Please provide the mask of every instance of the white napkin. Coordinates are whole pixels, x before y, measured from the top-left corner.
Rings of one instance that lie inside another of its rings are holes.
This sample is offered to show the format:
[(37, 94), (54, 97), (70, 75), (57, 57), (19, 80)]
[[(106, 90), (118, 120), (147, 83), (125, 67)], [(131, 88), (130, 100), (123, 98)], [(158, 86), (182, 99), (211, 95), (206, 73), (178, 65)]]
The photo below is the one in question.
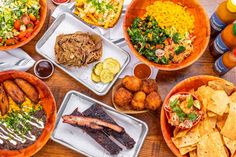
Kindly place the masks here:
[[(121, 16), (119, 20), (116, 25), (112, 28), (108, 29), (105, 29), (101, 27), (91, 26), (90, 24), (90, 27), (97, 31), (99, 33), (107, 38), (120, 47), (129, 53), (131, 57), (131, 61), (130, 62), (120, 76), (120, 78), (122, 78), (126, 75), (133, 75), (133, 69), (134, 65), (140, 62), (133, 54), (127, 45), (123, 35), (123, 29), (122, 27), (123, 23), (124, 15), (128, 6), (132, 0), (125, 0)], [(71, 2), (73, 3), (64, 4), (60, 5), (56, 8), (52, 14), (52, 17), (57, 18), (61, 13), (66, 12), (71, 12), (73, 11), (73, 7), (75, 3), (76, 2)], [(150, 78), (155, 79), (157, 75), (159, 69), (152, 67), (152, 74)]]
[[(35, 62), (26, 52), (21, 49), (17, 48), (19, 49), (10, 50), (6, 51), (0, 51), (0, 71), (13, 70), (27, 71), (29, 69), (33, 66)], [(19, 61), (24, 60), (22, 59), (26, 59), (22, 62), (20, 63), (23, 63), (18, 65)]]

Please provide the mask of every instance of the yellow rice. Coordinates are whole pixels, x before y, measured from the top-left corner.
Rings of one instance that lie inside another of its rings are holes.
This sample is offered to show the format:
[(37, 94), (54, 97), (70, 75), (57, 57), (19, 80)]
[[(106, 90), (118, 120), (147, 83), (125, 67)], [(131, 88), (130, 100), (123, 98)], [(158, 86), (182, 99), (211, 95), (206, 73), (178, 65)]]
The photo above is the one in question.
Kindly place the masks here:
[(160, 27), (164, 29), (167, 29), (167, 31), (176, 30), (174, 31), (178, 32), (183, 35), (187, 32), (192, 33), (194, 29), (194, 16), (189, 13), (185, 7), (181, 6), (181, 4), (177, 4), (173, 2), (169, 1), (157, 1), (152, 5), (151, 5), (146, 8), (147, 13), (146, 11), (145, 17), (149, 15), (154, 17), (157, 21)]

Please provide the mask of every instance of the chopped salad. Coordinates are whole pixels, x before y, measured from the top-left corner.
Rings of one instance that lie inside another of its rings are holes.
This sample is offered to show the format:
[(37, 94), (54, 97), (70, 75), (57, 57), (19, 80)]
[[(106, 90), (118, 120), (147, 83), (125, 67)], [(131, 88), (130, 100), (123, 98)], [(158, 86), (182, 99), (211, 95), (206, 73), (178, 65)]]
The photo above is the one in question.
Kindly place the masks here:
[(0, 3), (0, 46), (9, 46), (25, 40), (30, 37), (36, 25), (38, 25), (40, 17), (40, 7), (39, 0), (1, 0)]

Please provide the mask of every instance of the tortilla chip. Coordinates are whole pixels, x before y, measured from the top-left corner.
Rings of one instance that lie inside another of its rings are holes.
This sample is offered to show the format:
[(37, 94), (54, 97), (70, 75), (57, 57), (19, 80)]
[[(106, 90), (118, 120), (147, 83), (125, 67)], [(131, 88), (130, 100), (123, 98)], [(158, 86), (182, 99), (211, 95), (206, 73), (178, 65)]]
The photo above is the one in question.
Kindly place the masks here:
[(197, 146), (197, 156), (200, 157), (227, 157), (227, 155), (224, 148), (223, 141), (222, 141), (220, 133), (217, 131), (213, 132), (212, 132), (201, 137), (200, 141)]
[(177, 138), (185, 136), (190, 130), (191, 129), (184, 129), (186, 130), (181, 130), (176, 134), (175, 138)]
[(209, 85), (212, 89), (217, 90), (223, 90), (228, 94), (226, 95), (230, 95), (235, 91), (235, 87), (233, 83), (223, 80), (215, 80), (213, 81), (209, 81), (208, 83), (208, 87)]
[(216, 117), (218, 115), (216, 113), (209, 111), (207, 113), (208, 117)]
[(230, 97), (230, 99), (231, 101), (236, 103), (236, 92), (234, 92)]
[(197, 157), (197, 150), (192, 150), (194, 151), (189, 152), (189, 156), (192, 157)]
[(200, 133), (198, 127), (196, 126), (197, 127), (192, 128), (185, 136), (177, 138), (172, 138), (173, 143), (174, 143), (177, 148), (184, 148), (182, 147), (192, 146), (198, 143), (200, 139)]
[(181, 130), (177, 127), (176, 126), (173, 132), (173, 136), (176, 137), (177, 133)]
[(230, 151), (232, 155), (233, 154), (236, 152), (236, 140), (232, 140), (228, 138), (223, 136), (223, 139), (225, 144)]
[(221, 135), (222, 134), (226, 137), (231, 139), (232, 140), (236, 140), (236, 103), (232, 103), (231, 101), (230, 105), (230, 109), (229, 114), (225, 123), (221, 131)]
[(218, 116), (217, 119), (216, 125), (219, 130), (223, 130), (222, 129), (225, 123), (228, 116), (228, 114), (226, 113), (224, 114), (222, 115), (224, 116)]
[(204, 135), (209, 133), (213, 131), (214, 131), (215, 126), (213, 125), (210, 119), (211, 118), (206, 117), (208, 118), (206, 118), (198, 124), (199, 126), (199, 131), (201, 136), (205, 136)]
[(201, 102), (203, 106), (203, 108), (204, 114), (206, 111), (206, 109), (208, 104), (211, 100), (210, 99), (211, 96), (214, 92), (215, 91), (211, 88), (207, 86), (203, 86), (199, 87), (195, 93), (195, 94)]
[(227, 94), (226, 95), (225, 91), (221, 90), (217, 91), (216, 90), (213, 94), (212, 96), (211, 94), (211, 99), (212, 101), (208, 103), (207, 108), (209, 110), (221, 116), (225, 113), (226, 110), (229, 103), (229, 98)]
[(196, 144), (195, 146), (190, 146), (184, 147), (179, 149), (181, 155), (184, 155), (191, 151), (198, 149), (197, 148)]

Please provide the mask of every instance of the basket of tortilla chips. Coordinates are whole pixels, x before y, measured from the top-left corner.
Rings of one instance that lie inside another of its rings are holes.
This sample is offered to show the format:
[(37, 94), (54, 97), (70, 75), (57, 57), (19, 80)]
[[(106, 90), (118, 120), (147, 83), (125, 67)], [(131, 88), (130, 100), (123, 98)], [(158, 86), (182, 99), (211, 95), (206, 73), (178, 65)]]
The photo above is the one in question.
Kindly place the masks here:
[[(236, 155), (236, 87), (231, 83), (223, 79), (217, 77), (211, 76), (202, 75), (189, 78), (177, 84), (170, 92), (167, 96), (164, 102), (161, 113), (161, 127), (164, 138), (168, 146), (171, 150), (176, 156), (205, 157), (228, 157)], [(176, 110), (176, 105), (181, 103), (174, 102), (173, 96), (180, 92), (185, 92), (190, 93), (196, 97), (195, 100), (199, 100), (199, 104), (195, 105), (195, 107), (199, 108), (202, 112), (201, 119), (197, 124), (190, 127), (180, 127), (176, 126), (187, 119), (192, 120), (197, 120), (192, 116), (188, 116), (190, 108), (194, 106), (189, 105), (192, 100), (189, 97), (187, 100), (187, 109), (184, 109), (180, 104)], [(172, 105), (173, 112), (175, 111), (177, 116), (172, 116), (172, 121), (170, 121), (170, 117), (166, 116), (166, 112), (165, 106), (169, 105), (167, 104)], [(177, 120), (177, 123), (173, 123), (173, 120)], [(185, 118), (181, 120), (181, 116)], [(168, 104), (171, 102), (173, 104)]]

